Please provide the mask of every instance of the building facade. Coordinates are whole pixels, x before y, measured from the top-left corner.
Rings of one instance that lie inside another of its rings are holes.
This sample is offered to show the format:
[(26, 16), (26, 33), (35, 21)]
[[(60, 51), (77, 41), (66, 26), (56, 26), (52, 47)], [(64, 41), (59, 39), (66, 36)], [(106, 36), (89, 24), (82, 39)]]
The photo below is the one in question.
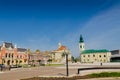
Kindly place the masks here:
[(7, 42), (3, 42), (1, 46), (0, 47), (0, 64), (11, 65), (23, 64), (27, 64), (28, 55), (27, 54), (27, 49), (21, 48), (17, 48), (17, 46), (12, 44), (12, 43)]
[(80, 58), (82, 63), (88, 63), (101, 62), (99, 63), (103, 62), (101, 63), (106, 62), (110, 62), (111, 52), (105, 49), (99, 50), (89, 49), (91, 50), (85, 50), (85, 45), (84, 41), (82, 37), (82, 34), (80, 37), (79, 46), (80, 54)]
[(50, 53), (46, 51), (44, 52), (32, 52), (29, 54), (28, 55), (28, 63), (34, 65), (43, 64), (47, 64), (47, 63), (50, 58)]
[(117, 50), (112, 50), (111, 53), (111, 62), (120, 62), (120, 50), (119, 49)]
[(110, 58), (111, 54), (110, 51), (106, 50), (102, 49), (104, 50), (94, 50), (90, 49), (92, 50), (85, 50), (82, 52), (81, 53), (81, 62), (84, 63), (89, 63), (102, 62), (102, 63), (106, 62), (110, 62)]
[(52, 58), (52, 62), (63, 63), (65, 63), (66, 59), (66, 54), (68, 54), (68, 60), (70, 63), (72, 55), (71, 54), (70, 50), (65, 46), (63, 46), (60, 42), (58, 45), (58, 49), (51, 52)]

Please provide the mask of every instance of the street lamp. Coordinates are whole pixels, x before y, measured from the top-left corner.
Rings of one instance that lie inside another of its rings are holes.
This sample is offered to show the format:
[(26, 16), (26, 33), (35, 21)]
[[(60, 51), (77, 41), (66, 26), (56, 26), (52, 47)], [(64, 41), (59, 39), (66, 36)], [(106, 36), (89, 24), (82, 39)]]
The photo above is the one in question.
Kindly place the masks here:
[(66, 76), (69, 76), (68, 64), (68, 50), (64, 50), (64, 54), (66, 55)]

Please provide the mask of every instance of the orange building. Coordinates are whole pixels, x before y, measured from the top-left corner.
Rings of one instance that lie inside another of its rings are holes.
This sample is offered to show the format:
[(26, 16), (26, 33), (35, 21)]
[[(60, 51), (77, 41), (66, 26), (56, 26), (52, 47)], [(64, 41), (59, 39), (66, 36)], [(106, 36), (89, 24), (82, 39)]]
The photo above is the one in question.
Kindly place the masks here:
[(7, 42), (3, 42), (3, 43), (0, 47), (0, 64), (10, 65), (23, 64), (27, 64), (28, 60), (27, 49), (21, 48), (17, 48), (16, 44), (15, 46), (11, 43)]

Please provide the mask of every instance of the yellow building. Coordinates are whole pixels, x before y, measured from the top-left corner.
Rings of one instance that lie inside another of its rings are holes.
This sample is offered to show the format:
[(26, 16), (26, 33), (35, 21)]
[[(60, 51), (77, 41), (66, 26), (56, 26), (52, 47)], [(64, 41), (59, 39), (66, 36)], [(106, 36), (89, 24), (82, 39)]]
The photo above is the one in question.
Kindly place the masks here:
[(82, 34), (80, 37), (79, 46), (80, 54), (81, 62), (84, 63), (88, 63), (101, 62), (99, 63), (104, 62), (110, 62), (111, 52), (105, 49), (99, 50), (89, 49), (91, 50), (85, 50), (85, 46), (84, 41), (82, 37)]
[(110, 58), (111, 54), (110, 51), (104, 49), (102, 50), (85, 50), (81, 52), (81, 62), (84, 63), (88, 63), (101, 62), (110, 62)]
[[(71, 59), (71, 55), (72, 57), (70, 50), (66, 48), (68, 47), (64, 46), (60, 43), (58, 45), (58, 49), (51, 52), (52, 54), (52, 62), (63, 63), (65, 63), (66, 59), (66, 57), (65, 53), (67, 53), (68, 55), (68, 60), (70, 63)], [(65, 51), (66, 51), (67, 52), (65, 52)]]

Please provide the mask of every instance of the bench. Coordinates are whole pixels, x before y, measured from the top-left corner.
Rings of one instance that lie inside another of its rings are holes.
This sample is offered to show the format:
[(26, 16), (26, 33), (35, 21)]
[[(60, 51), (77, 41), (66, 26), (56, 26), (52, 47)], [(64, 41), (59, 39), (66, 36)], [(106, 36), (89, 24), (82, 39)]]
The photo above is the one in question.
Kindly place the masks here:
[(78, 73), (79, 75), (80, 71), (87, 70), (100, 69), (120, 69), (120, 67), (107, 67), (101, 66), (103, 67), (99, 66), (101, 67), (96, 67), (84, 68), (78, 68)]

